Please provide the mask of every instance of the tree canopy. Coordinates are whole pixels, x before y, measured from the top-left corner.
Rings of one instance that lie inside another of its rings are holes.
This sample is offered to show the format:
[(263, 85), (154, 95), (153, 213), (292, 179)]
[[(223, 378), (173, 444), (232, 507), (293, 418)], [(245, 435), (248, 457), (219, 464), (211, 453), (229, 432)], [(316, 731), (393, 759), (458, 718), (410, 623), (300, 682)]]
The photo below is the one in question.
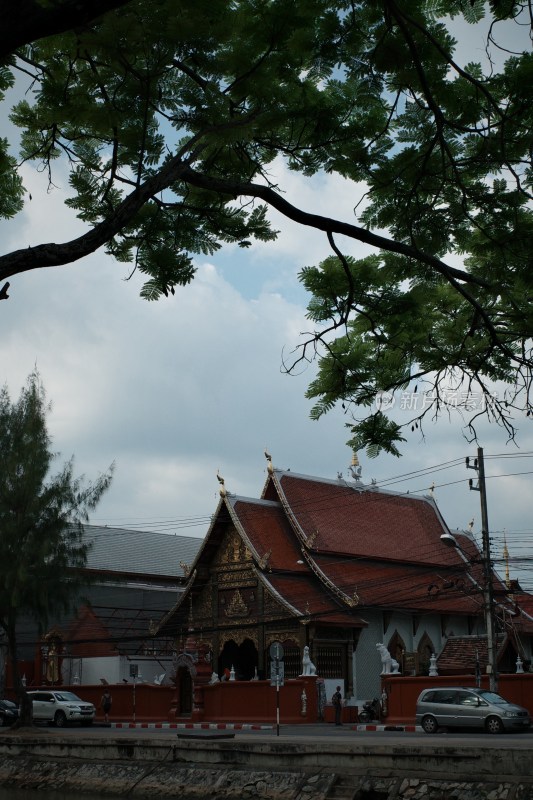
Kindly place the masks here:
[[(39, 25), (15, 13), (0, 42), (6, 57), (0, 72), (0, 91), (5, 91), (19, 74), (31, 75), (32, 91), (10, 113), (23, 135), (20, 155), (0, 143), (0, 216), (13, 217), (25, 201), (19, 166), (25, 161), (37, 162), (53, 176), (54, 160), (63, 159), (70, 169), (71, 205), (88, 229), (75, 240), (26, 248), (0, 256), (0, 298), (7, 296), (7, 279), (24, 271), (69, 263), (101, 248), (147, 276), (142, 293), (148, 300), (167, 295), (194, 278), (194, 255), (212, 253), (229, 242), (249, 247), (254, 239), (269, 240), (276, 236), (266, 217), (269, 206), (301, 224), (324, 231), (333, 253), (323, 264), (303, 266), (301, 279), (312, 295), (308, 316), (316, 324), (294, 361), (319, 355), (319, 374), (307, 393), (316, 399), (315, 417), (342, 401), (350, 417), (354, 446), (398, 453), (403, 431), (377, 401), (387, 393), (410, 386), (432, 390), (422, 413), (415, 413), (411, 425), (421, 425), (426, 414), (457, 406), (468, 413), (471, 391), (481, 392), (486, 401), (470, 415), (473, 435), (478, 412), (497, 420), (513, 435), (512, 409), (530, 410), (532, 305), (531, 299), (533, 68), (530, 3), (510, 0), (267, 0), (164, 0), (88, 3), (3, 0), (4, 7), (36, 7)], [(275, 158), (308, 178), (322, 171), (343, 175), (353, 188), (353, 220), (318, 216), (294, 204), (272, 175)], [(458, 58), (451, 25), (487, 26), (487, 48), (479, 63)], [(349, 254), (350, 240), (372, 245), (376, 254), (358, 261)], [(503, 382), (509, 393), (494, 398), (493, 382)], [(79, 21), (70, 29), (73, 5), (79, 9)], [(516, 47), (503, 44), (514, 31)]]
[(54, 457), (46, 425), (47, 403), (38, 375), (34, 373), (29, 378), (18, 400), (12, 403), (6, 386), (0, 392), (0, 560), (2, 564), (2, 581), (0, 587), (0, 626), (6, 637), (12, 665), (15, 688), (21, 693), (22, 687), (17, 658), (17, 624), (22, 616), (32, 617), (41, 625), (45, 625), (51, 613), (68, 611), (83, 580), (82, 571), (86, 564), (88, 548), (83, 539), (83, 524), (111, 484), (112, 468), (92, 483), (74, 477), (71, 458), (55, 476), (50, 474)]

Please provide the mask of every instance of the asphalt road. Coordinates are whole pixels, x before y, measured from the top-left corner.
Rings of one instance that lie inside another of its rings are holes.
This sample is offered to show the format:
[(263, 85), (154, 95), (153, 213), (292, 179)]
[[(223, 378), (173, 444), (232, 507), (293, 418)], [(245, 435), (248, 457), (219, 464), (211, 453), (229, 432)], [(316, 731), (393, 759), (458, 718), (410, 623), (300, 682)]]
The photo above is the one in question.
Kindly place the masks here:
[[(335, 739), (340, 742), (382, 746), (388, 742), (393, 746), (409, 744), (415, 746), (430, 747), (434, 745), (441, 746), (447, 742), (453, 746), (460, 742), (475, 747), (502, 749), (524, 749), (533, 750), (533, 731), (525, 733), (509, 733), (493, 735), (482, 732), (458, 732), (441, 730), (435, 736), (416, 731), (356, 731), (349, 725), (338, 726), (323, 724), (313, 725), (280, 725), (278, 730), (275, 724), (270, 728), (263, 728), (259, 730), (223, 730), (218, 733), (226, 738), (233, 733), (235, 739), (271, 742), (276, 739), (280, 739), (311, 742), (321, 740), (330, 742)], [(203, 731), (191, 729), (149, 728), (117, 728), (98, 724), (90, 727), (75, 726), (58, 729), (52, 726), (40, 725), (35, 726), (40, 732), (52, 735), (98, 738), (124, 738), (149, 739), (154, 737), (174, 740), (178, 737), (205, 738), (216, 738), (217, 731)]]

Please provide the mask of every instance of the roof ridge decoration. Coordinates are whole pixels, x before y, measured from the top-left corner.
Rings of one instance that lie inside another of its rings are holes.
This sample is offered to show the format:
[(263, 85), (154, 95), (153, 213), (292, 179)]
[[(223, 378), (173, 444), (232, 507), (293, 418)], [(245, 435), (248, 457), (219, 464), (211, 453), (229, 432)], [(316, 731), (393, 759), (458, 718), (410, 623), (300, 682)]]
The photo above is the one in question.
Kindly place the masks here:
[(258, 561), (258, 566), (259, 566), (261, 570), (265, 570), (267, 568), (270, 557), (272, 553), (272, 548), (270, 548)]
[(286, 498), (280, 482), (278, 478), (278, 473), (285, 471), (273, 468), (270, 474), (275, 486), (277, 494), (280, 500), (282, 506), (301, 544), (308, 548), (314, 546), (317, 532), (308, 537), (306, 535), (296, 518)]
[[(272, 584), (265, 573), (259, 572), (257, 577), (266, 590), (277, 602), (301, 621), (303, 616), (302, 612), (288, 601)], [(308, 602), (307, 604), (307, 613), (308, 611)]]
[(306, 561), (310, 569), (315, 575), (331, 592), (335, 596), (350, 608), (353, 608), (359, 604), (360, 600), (356, 588), (352, 596), (348, 595), (333, 583), (320, 568), (316, 563), (309, 552), (302, 548), (302, 554)]
[(240, 537), (256, 562), (260, 569), (265, 570), (272, 552), (271, 550), (261, 556), (251, 542), (246, 533), (234, 508), (229, 496), (228, 496), (229, 493), (223, 496), (223, 501), (229, 513), (231, 519)]
[(337, 599), (350, 608), (353, 608), (359, 604), (360, 600), (356, 588), (352, 596), (345, 593), (331, 581), (316, 563), (309, 551), (310, 548), (315, 548), (315, 543), (318, 531), (307, 537), (305, 533), (298, 522), (286, 498), (277, 475), (278, 470), (272, 469), (271, 476), (273, 480), (282, 506), (297, 536), (300, 541), (302, 554), (309, 568), (323, 584)]
[(267, 470), (270, 476), (271, 475), (273, 474), (274, 469), (272, 461), (272, 457), (271, 455), (265, 447), (265, 449), (264, 454), (267, 460)]

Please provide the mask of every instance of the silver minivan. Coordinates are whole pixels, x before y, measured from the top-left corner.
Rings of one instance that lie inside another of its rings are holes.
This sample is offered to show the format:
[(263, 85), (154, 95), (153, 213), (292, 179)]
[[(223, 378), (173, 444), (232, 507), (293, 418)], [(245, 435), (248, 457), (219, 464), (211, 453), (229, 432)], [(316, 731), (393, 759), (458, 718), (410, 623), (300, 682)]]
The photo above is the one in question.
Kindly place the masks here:
[(532, 723), (528, 710), (509, 702), (497, 694), (488, 690), (468, 687), (438, 687), (424, 689), (418, 697), (416, 709), (416, 721), (428, 735), (434, 733), (441, 727), (473, 729), (483, 728), (489, 733), (495, 734), (507, 731), (527, 731)]

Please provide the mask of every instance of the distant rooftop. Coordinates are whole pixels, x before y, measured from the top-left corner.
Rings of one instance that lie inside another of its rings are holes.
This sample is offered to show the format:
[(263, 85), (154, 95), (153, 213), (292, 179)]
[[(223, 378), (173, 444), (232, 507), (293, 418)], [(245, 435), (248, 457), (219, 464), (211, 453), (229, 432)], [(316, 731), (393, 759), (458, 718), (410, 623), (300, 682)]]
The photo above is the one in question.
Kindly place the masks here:
[(203, 541), (201, 538), (119, 528), (84, 525), (85, 540), (92, 545), (88, 553), (87, 568), (91, 570), (103, 570), (118, 573), (184, 578), (184, 571), (180, 563), (191, 566)]

